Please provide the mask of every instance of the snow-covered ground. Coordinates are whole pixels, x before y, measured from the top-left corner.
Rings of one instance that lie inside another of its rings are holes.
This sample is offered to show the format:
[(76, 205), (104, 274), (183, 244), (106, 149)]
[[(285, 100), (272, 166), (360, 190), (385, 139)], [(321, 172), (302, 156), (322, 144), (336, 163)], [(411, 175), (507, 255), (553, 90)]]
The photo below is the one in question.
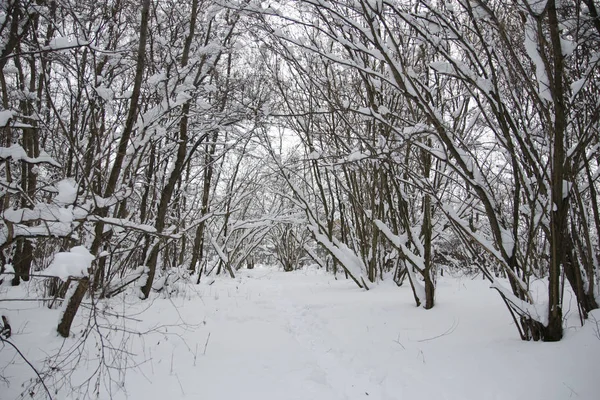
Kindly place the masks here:
[[(251, 271), (239, 271), (237, 279), (220, 278), (211, 284), (180, 286), (180, 292), (167, 299), (164, 293), (149, 301), (141, 301), (131, 294), (100, 304), (101, 313), (90, 319), (82, 312), (72, 330), (76, 336), (65, 341), (54, 332), (59, 310), (49, 310), (37, 302), (0, 302), (0, 313), (9, 315), (13, 330), (12, 341), (41, 372), (54, 366), (54, 376), (45, 378), (54, 399), (73, 399), (86, 397), (69, 392), (98, 371), (91, 380), (79, 388), (88, 396), (103, 399), (167, 399), (288, 400), (388, 399), (477, 400), (491, 399), (526, 400), (600, 399), (600, 324), (600, 313), (595, 312), (583, 328), (577, 326), (576, 310), (566, 311), (568, 324), (564, 340), (558, 343), (522, 342), (500, 297), (481, 279), (441, 277), (439, 281), (436, 307), (429, 311), (415, 307), (408, 284), (398, 289), (393, 283), (382, 283), (366, 293), (351, 283), (314, 270), (286, 273), (272, 269), (258, 268)], [(0, 348), (0, 399), (19, 398), (35, 374), (7, 344)], [(0, 298), (27, 296), (27, 286), (15, 289), (4, 286)], [(42, 387), (36, 387), (34, 398), (47, 398)], [(73, 367), (75, 371), (68, 380), (56, 380)], [(89, 335), (85, 346), (77, 346), (82, 335)], [(102, 338), (98, 335), (94, 324), (101, 326)], [(112, 314), (125, 314), (128, 318), (116, 317)], [(103, 356), (108, 367), (100, 364)], [(50, 364), (42, 364), (49, 356)]]

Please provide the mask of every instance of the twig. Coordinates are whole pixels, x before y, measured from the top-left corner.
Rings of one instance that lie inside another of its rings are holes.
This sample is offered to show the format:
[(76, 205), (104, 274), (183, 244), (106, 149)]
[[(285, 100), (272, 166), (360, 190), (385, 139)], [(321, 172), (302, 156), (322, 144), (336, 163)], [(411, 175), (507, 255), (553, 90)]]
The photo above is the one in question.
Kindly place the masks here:
[(205, 343), (203, 355), (206, 355), (207, 348), (209, 341), (211, 333), (209, 331), (209, 335), (208, 333), (207, 339)]
[(424, 342), (436, 339), (450, 334), (454, 332), (454, 331), (458, 326), (458, 322), (455, 320), (454, 320), (452, 325), (448, 330), (441, 334), (433, 337), (420, 340), (416, 341), (419, 342)]
[(405, 350), (406, 350), (405, 346), (401, 343), (399, 339), (400, 339), (400, 334), (398, 334), (398, 338), (395, 340), (392, 341), (398, 344)]
[(40, 381), (48, 395), (49, 399), (52, 400), (52, 396), (50, 392), (43, 379), (37, 370), (29, 361), (17, 347), (17, 346), (10, 341), (5, 339), (0, 336), (0, 341), (3, 343), (7, 343), (15, 349), (15, 350), (27, 364), (28, 364), (38, 377)]
[(175, 374), (175, 376), (178, 382), (183, 396), (185, 396), (185, 393), (181, 382), (178, 376), (178, 374)]
[(562, 382), (564, 386), (568, 388), (571, 392), (570, 397), (574, 396), (573, 395), (574, 393), (577, 397), (578, 396), (580, 395), (572, 388), (564, 382)]
[[(51, 301), (56, 299), (54, 298), (44, 298), (26, 299), (14, 298), (10, 298), (8, 299), (0, 299), (0, 302), (6, 302), (17, 301), (21, 302), (34, 301)], [(56, 300), (62, 301), (65, 299), (59, 298)]]
[[(29, 274), (30, 279), (31, 278), (60, 278), (58, 277), (59, 276), (36, 273), (34, 274)], [(68, 278), (72, 280), (80, 280), (86, 277), (81, 277), (69, 276)], [(1, 274), (11, 275), (15, 275), (17, 273), (9, 271), (6, 271)]]
[(600, 321), (597, 319), (596, 319), (594, 315), (590, 314), (589, 317), (590, 317), (589, 319), (593, 320), (596, 326), (593, 328), (594, 332), (598, 339), (600, 339)]

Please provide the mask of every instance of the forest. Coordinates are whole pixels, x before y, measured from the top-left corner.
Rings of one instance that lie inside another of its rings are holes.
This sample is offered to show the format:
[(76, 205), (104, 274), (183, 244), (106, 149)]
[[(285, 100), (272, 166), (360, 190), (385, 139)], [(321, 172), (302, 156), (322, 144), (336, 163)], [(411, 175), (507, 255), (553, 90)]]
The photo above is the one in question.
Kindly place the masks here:
[[(35, 303), (41, 312), (56, 312), (46, 328), (66, 342), (84, 343), (90, 336), (72, 333), (82, 323), (102, 339), (104, 325), (93, 320), (103, 309), (128, 299), (151, 309), (156, 298), (183, 297), (198, 288), (231, 283), (266, 264), (290, 273), (315, 268), (365, 294), (388, 283), (407, 292), (422, 318), (446, 300), (437, 285), (449, 276), (472, 276), (484, 281), (510, 322), (514, 337), (526, 341), (559, 342), (565, 335), (567, 314), (576, 316), (580, 326), (596, 324), (600, 297), (600, 2), (585, 0), (0, 0), (0, 312), (3, 316), (1, 353), (18, 347), (16, 301)], [(55, 396), (45, 384), (46, 376), (67, 376), (74, 370), (30, 367), (37, 374), (31, 385), (42, 398)], [(112, 310), (115, 317), (126, 318), (126, 311)]]

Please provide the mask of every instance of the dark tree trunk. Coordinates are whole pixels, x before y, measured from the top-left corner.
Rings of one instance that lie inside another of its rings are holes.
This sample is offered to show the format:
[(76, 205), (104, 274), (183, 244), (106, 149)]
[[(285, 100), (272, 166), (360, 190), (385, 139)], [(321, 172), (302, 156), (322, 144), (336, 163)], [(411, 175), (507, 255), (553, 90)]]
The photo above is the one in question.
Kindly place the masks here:
[(560, 294), (560, 281), (561, 269), (565, 263), (565, 243), (567, 231), (568, 197), (564, 197), (563, 188), (564, 181), (567, 177), (565, 171), (565, 163), (566, 157), (565, 146), (566, 115), (563, 82), (563, 59), (558, 17), (555, 0), (549, 0), (547, 5), (549, 29), (552, 46), (554, 67), (553, 71), (552, 94), (554, 105), (554, 114), (553, 139), (552, 169), (551, 173), (552, 183), (552, 205), (550, 225), (550, 260), (548, 289), (549, 293), (549, 313), (548, 324), (545, 330), (543, 341), (557, 341), (561, 339), (563, 334), (562, 325), (562, 300)]
[[(206, 145), (205, 168), (204, 173), (203, 190), (201, 202), (201, 213), (200, 218), (205, 218), (209, 211), (210, 192), (214, 170), (213, 163), (216, 150), (216, 142), (218, 138), (218, 131), (215, 131), (211, 139), (211, 143)], [(196, 270), (197, 263), (202, 261), (204, 254), (204, 233), (206, 224), (206, 220), (203, 219), (198, 225), (196, 229), (193, 249), (192, 252), (192, 259), (190, 265), (190, 271), (192, 272)], [(201, 274), (198, 275), (197, 283), (200, 283), (201, 278)]]
[(435, 285), (429, 273), (425, 274), (424, 275), (425, 299), (424, 309), (429, 309), (433, 308), (435, 304)]
[(17, 249), (15, 253), (14, 266), (15, 274), (11, 282), (13, 286), (18, 286), (21, 280), (25, 281), (29, 281), (30, 271), (31, 268), (33, 247), (30, 241), (20, 237), (17, 241)]
[(71, 326), (73, 321), (75, 317), (80, 304), (87, 291), (89, 284), (89, 279), (88, 277), (80, 279), (74, 292), (69, 299), (64, 300), (69, 302), (66, 307), (62, 317), (58, 325), (57, 330), (60, 335), (66, 339), (69, 335)]

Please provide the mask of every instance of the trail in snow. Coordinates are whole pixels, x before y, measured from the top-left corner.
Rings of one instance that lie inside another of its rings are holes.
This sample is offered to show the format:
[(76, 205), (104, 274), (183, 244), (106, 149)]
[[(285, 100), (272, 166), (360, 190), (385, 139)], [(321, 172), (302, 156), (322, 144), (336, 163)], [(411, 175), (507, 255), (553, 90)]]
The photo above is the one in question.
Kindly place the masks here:
[(277, 304), (278, 311), (282, 317), (283, 322), (293, 337), (314, 361), (309, 376), (309, 382), (323, 389), (331, 390), (333, 399), (361, 398), (365, 396), (371, 396), (382, 399), (380, 387), (376, 382), (370, 382), (371, 370), (355, 368), (349, 360), (345, 359), (343, 350), (337, 348), (342, 341), (328, 329), (327, 322), (318, 316), (324, 305), (307, 305), (301, 300), (287, 292), (286, 288), (278, 287), (278, 293), (281, 299)]

